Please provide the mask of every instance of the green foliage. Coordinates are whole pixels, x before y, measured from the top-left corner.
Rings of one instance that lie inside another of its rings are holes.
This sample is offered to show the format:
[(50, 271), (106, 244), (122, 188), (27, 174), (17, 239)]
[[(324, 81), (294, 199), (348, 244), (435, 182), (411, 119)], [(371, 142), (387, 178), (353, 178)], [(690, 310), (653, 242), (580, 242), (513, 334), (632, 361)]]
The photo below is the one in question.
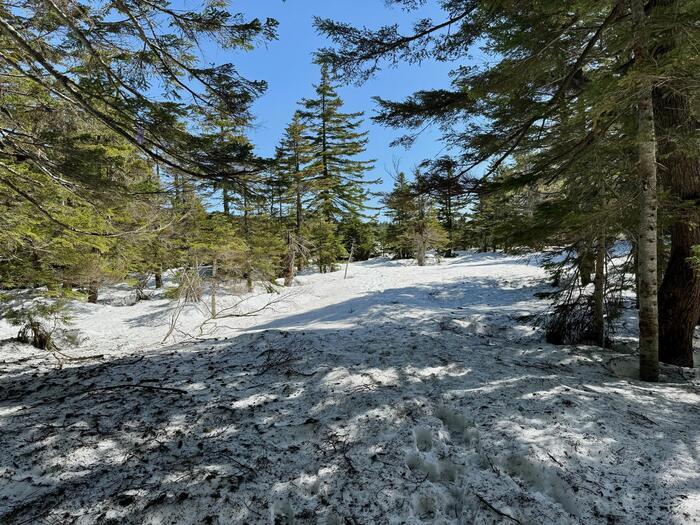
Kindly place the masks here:
[[(238, 119), (246, 119), (251, 103), (267, 88), (264, 82), (247, 80), (240, 75), (232, 64), (214, 64), (201, 52), (203, 41), (213, 41), (222, 48), (249, 50), (256, 42), (275, 39), (276, 20), (246, 20), (244, 16), (207, 3), (194, 10), (172, 9), (171, 2), (131, 0), (115, 3), (84, 3), (74, 9), (59, 2), (38, 3), (30, 0), (21, 0), (5, 7), (0, 27), (3, 49), (13, 58), (2, 65), (3, 83), (17, 80), (31, 89), (2, 90), (14, 99), (0, 117), (0, 127), (13, 130), (14, 134), (4, 136), (1, 146), (4, 159), (22, 157), (23, 161), (56, 176), (56, 165), (50, 160), (57, 145), (61, 146), (63, 132), (52, 136), (30, 125), (18, 114), (36, 106), (40, 114), (51, 113), (46, 122), (65, 119), (53, 109), (59, 104), (66, 113), (76, 113), (123, 139), (152, 159), (169, 167), (177, 167), (193, 175), (216, 179), (222, 175), (210, 169), (209, 138), (201, 133), (213, 112), (222, 112)], [(74, 172), (67, 180), (83, 177), (80, 172)]]
[(322, 217), (317, 217), (307, 223), (305, 237), (310, 241), (313, 259), (319, 270), (322, 273), (332, 272), (338, 269), (337, 261), (342, 258), (347, 257), (348, 253), (337, 230), (337, 225)]
[[(678, 154), (697, 159), (697, 128), (697, 84), (700, 79), (700, 56), (695, 48), (700, 35), (698, 25), (692, 23), (700, 14), (700, 3), (671, 0), (646, 4), (649, 50), (655, 59), (636, 68), (632, 46), (634, 29), (628, 3), (576, 0), (562, 10), (560, 1), (517, 2), (448, 0), (440, 3), (444, 12), (443, 20), (418, 20), (412, 34), (401, 34), (397, 25), (388, 25), (374, 31), (328, 20), (316, 20), (317, 28), (336, 44), (335, 49), (320, 50), (318, 59), (348, 81), (364, 81), (382, 68), (402, 61), (417, 62), (430, 58), (454, 63), (451, 87), (420, 91), (401, 101), (379, 100), (378, 122), (410, 132), (396, 141), (408, 145), (426, 125), (440, 126), (444, 142), (455, 147), (458, 171), (463, 179), (473, 172), (484, 179), (469, 184), (481, 197), (467, 234), (478, 246), (540, 247), (548, 243), (588, 242), (601, 224), (633, 239), (635, 234), (638, 198), (635, 167), (636, 127), (633, 108), (640, 85), (649, 80), (657, 84), (655, 106), (661, 109), (683, 101), (686, 125), (663, 125), (663, 110), (657, 120), (660, 144), (658, 157), (689, 166)], [(477, 45), (493, 59), (468, 67), (463, 66), (462, 56)], [(663, 217), (685, 215), (681, 207), (665, 198), (661, 211)], [(394, 2), (412, 11), (420, 2), (400, 0)], [(440, 209), (441, 223), (447, 224)]]
[(427, 254), (431, 250), (451, 250), (454, 245), (449, 234), (442, 225), (438, 218), (434, 200), (426, 189), (426, 180), (420, 172), (416, 171), (414, 183), (409, 183), (404, 173), (398, 171), (392, 191), (384, 196), (384, 203), (387, 208), (386, 214), (391, 220), (386, 230), (385, 247), (391, 251), (396, 258), (403, 258), (414, 257), (420, 266), (425, 265)]
[(417, 191), (429, 196), (434, 200), (438, 219), (445, 230), (447, 238), (444, 248), (446, 256), (452, 256), (461, 245), (463, 221), (463, 214), (469, 202), (468, 195), (468, 189), (464, 184), (458, 172), (458, 164), (454, 159), (445, 156), (424, 164), (428, 171), (420, 175), (415, 182)]
[(393, 253), (394, 257), (401, 259), (412, 257), (414, 248), (411, 235), (413, 224), (417, 211), (414, 192), (404, 173), (400, 171), (396, 175), (392, 191), (384, 196), (383, 203), (386, 209), (385, 213), (390, 220), (385, 235), (384, 248)]
[(283, 201), (289, 206), (296, 233), (300, 234), (306, 212), (313, 197), (317, 176), (314, 162), (314, 143), (308, 135), (309, 131), (303, 121), (302, 115), (297, 111), (292, 121), (286, 129), (283, 137), (276, 151), (276, 170), (280, 186), (284, 188)]
[(30, 344), (38, 349), (53, 351), (57, 350), (54, 335), (57, 329), (67, 326), (71, 323), (71, 318), (66, 308), (68, 296), (54, 294), (54, 298), (50, 299), (38, 297), (34, 294), (24, 294), (3, 302), (4, 306), (1, 312), (2, 317), (13, 326), (20, 326), (17, 338), (22, 343)]
[(345, 217), (338, 226), (338, 233), (343, 240), (343, 244), (347, 252), (353, 251), (353, 259), (363, 261), (379, 255), (379, 243), (376, 222), (363, 221), (359, 216)]
[(365, 202), (368, 196), (366, 186), (375, 182), (364, 179), (364, 174), (373, 167), (374, 161), (355, 160), (366, 151), (367, 133), (359, 131), (362, 124), (362, 113), (342, 113), (343, 102), (337, 93), (326, 67), (321, 71), (321, 81), (316, 87), (316, 97), (302, 102), (304, 108), (301, 114), (308, 128), (308, 139), (312, 148), (312, 158), (309, 170), (315, 174), (314, 183), (314, 198), (310, 208), (329, 221), (338, 221), (344, 215), (359, 214), (365, 207)]
[(427, 253), (432, 250), (439, 252), (447, 247), (450, 243), (449, 236), (439, 221), (433, 204), (427, 196), (423, 195), (416, 196), (417, 206), (417, 213), (415, 217), (411, 222), (410, 238), (412, 242), (414, 256), (419, 266), (423, 266), (426, 262)]

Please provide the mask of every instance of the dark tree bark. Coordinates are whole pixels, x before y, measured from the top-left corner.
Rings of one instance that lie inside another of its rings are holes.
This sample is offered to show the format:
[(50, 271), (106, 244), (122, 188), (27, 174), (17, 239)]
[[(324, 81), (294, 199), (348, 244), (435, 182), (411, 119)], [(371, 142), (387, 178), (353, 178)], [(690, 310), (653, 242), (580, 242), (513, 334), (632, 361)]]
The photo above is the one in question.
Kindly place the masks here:
[[(657, 175), (656, 142), (654, 123), (654, 110), (652, 100), (652, 85), (650, 81), (643, 81), (639, 87), (637, 144), (639, 159), (638, 163), (640, 191), (640, 215), (638, 249), (639, 261), (639, 304), (640, 379), (647, 381), (658, 382), (659, 370), (658, 341), (657, 258)], [(635, 30), (634, 51), (636, 63), (641, 66), (646, 60), (648, 43), (643, 0), (632, 0), (632, 12)]]
[(585, 287), (592, 283), (591, 276), (595, 269), (596, 257), (596, 253), (588, 243), (589, 242), (579, 242), (579, 254), (578, 263), (579, 275), (581, 286)]
[(223, 210), (226, 215), (230, 215), (230, 200), (228, 190), (226, 186), (223, 186), (222, 191), (222, 196)]
[(663, 85), (654, 90), (654, 108), (658, 142), (661, 181), (668, 190), (675, 205), (674, 221), (671, 227), (671, 249), (659, 295), (660, 360), (667, 363), (689, 367), (693, 367), (693, 336), (700, 314), (700, 271), (689, 262), (693, 246), (700, 245), (700, 164), (696, 151), (689, 151), (682, 146), (683, 138), (690, 137), (699, 124), (693, 119), (688, 98), (681, 89), (675, 89), (673, 85)]
[(295, 204), (296, 212), (296, 220), (295, 229), (297, 236), (301, 235), (302, 226), (303, 218), (303, 210), (301, 190), (300, 188), (297, 188), (296, 195), (296, 206)]
[(93, 281), (89, 283), (88, 294), (88, 303), (96, 304), (98, 300), (99, 283), (97, 281)]
[(594, 296), (594, 333), (595, 341), (597, 345), (604, 348), (606, 343), (605, 332), (605, 290), (606, 284), (605, 265), (607, 250), (605, 235), (601, 234), (599, 238), (596, 254), (595, 263)]

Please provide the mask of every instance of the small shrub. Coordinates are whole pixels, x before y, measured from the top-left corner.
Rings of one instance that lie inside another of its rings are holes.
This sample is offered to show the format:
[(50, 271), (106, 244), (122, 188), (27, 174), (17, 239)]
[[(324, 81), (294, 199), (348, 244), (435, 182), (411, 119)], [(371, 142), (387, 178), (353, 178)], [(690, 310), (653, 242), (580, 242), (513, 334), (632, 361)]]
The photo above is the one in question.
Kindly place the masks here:
[(61, 327), (70, 324), (71, 320), (66, 310), (66, 300), (61, 298), (57, 299), (41, 299), (35, 298), (26, 301), (18, 308), (9, 307), (4, 313), (4, 317), (10, 324), (20, 327), (17, 336), (17, 340), (23, 343), (30, 344), (39, 349), (53, 351), (57, 350), (54, 334)]

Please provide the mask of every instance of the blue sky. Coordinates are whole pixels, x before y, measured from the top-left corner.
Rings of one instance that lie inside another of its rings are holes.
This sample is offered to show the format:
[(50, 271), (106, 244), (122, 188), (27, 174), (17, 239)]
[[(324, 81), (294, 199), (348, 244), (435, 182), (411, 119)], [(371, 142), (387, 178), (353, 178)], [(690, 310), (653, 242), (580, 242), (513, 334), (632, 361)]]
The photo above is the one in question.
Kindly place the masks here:
[[(314, 50), (329, 44), (324, 37), (317, 35), (312, 25), (313, 16), (327, 17), (361, 26), (375, 27), (396, 22), (410, 30), (410, 22), (421, 16), (441, 17), (440, 10), (432, 3), (417, 12), (407, 13), (397, 8), (388, 8), (382, 0), (233, 0), (231, 10), (240, 11), (249, 17), (274, 18), (279, 21), (279, 39), (248, 53), (237, 52), (230, 56), (226, 51), (213, 51), (215, 56), (208, 57), (211, 62), (231, 61), (246, 78), (266, 80), (269, 84), (268, 92), (253, 106), (258, 125), (248, 134), (260, 155), (271, 156), (284, 128), (290, 120), (301, 98), (313, 96), (313, 84), (318, 81), (319, 74), (318, 67), (312, 63)], [(403, 170), (407, 170), (424, 159), (444, 154), (437, 130), (426, 130), (410, 150), (402, 148), (390, 148), (390, 142), (401, 133), (397, 130), (384, 128), (371, 122), (368, 117), (374, 113), (375, 104), (370, 98), (376, 95), (391, 99), (401, 99), (417, 90), (449, 86), (450, 64), (431, 62), (414, 65), (404, 65), (397, 69), (385, 70), (361, 87), (345, 86), (338, 90), (346, 104), (346, 111), (365, 111), (369, 142), (366, 158), (377, 160), (375, 170), (366, 176), (370, 179), (380, 177), (385, 182), (374, 190), (382, 191), (391, 187), (392, 181), (386, 170), (391, 168), (394, 159), (400, 159)]]

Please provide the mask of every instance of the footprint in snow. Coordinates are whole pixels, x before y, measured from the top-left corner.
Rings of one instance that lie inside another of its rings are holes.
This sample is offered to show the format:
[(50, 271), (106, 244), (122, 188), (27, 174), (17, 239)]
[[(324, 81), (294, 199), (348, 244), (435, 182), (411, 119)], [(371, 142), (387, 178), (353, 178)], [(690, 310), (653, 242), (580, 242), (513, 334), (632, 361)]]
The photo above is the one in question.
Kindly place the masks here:
[(272, 508), (272, 523), (275, 525), (295, 525), (295, 514), (291, 504), (287, 501), (277, 501)]
[(416, 516), (422, 520), (431, 520), (435, 519), (437, 512), (437, 506), (434, 498), (426, 494), (416, 494), (413, 499), (413, 506)]
[(454, 409), (446, 406), (441, 406), (436, 411), (436, 416), (441, 420), (453, 439), (462, 441), (466, 445), (471, 446), (477, 444), (479, 437), (479, 433), (474, 422), (467, 418), (465, 415)]
[(414, 435), (416, 447), (419, 451), (424, 452), (430, 451), (433, 447), (432, 432), (430, 428), (426, 427), (419, 427), (414, 430)]

